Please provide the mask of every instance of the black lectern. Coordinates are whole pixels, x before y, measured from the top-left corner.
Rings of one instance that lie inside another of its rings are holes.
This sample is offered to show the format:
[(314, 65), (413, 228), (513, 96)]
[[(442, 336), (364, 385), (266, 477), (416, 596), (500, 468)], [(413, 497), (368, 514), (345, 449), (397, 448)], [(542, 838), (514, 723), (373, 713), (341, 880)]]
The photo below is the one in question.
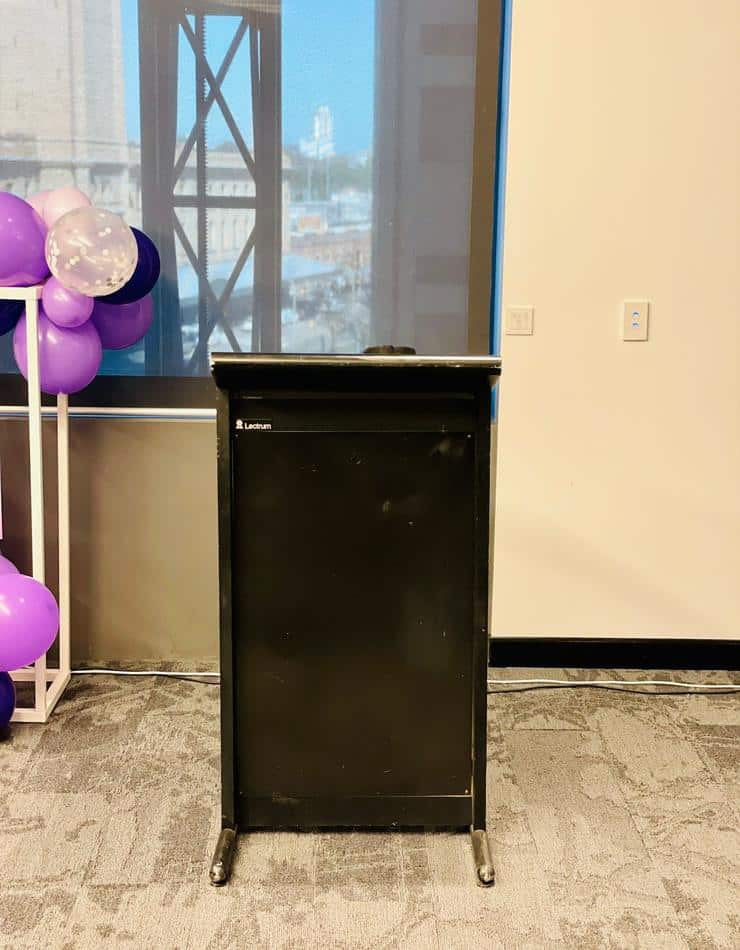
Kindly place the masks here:
[(228, 880), (237, 832), (260, 828), (469, 827), (479, 884), (493, 884), (493, 871), (485, 831), (486, 698), (488, 636), (490, 395), (501, 369), (499, 358), (392, 355), (351, 356), (213, 355), (212, 370), (220, 392), (218, 418), (221, 650), (222, 829), (210, 873), (214, 885)]

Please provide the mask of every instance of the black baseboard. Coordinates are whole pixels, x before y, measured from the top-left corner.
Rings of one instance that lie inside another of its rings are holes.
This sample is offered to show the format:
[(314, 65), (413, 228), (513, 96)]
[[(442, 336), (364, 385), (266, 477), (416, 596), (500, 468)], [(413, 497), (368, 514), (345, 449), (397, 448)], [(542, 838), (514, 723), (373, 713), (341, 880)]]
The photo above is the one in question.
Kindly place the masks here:
[(491, 639), (489, 647), (489, 665), (496, 668), (513, 667), (603, 669), (740, 670), (740, 640), (696, 639), (623, 639), (603, 638), (599, 639), (521, 638)]

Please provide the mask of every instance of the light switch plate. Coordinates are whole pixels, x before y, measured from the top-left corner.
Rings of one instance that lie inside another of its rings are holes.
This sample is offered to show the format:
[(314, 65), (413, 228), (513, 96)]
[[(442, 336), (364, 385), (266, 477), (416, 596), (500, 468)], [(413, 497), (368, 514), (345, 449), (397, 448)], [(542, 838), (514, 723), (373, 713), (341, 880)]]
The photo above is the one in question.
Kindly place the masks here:
[(649, 311), (649, 301), (625, 301), (623, 307), (623, 324), (622, 337), (624, 341), (646, 341), (648, 337)]
[(506, 308), (505, 331), (506, 335), (533, 335), (534, 307), (522, 307), (512, 306)]

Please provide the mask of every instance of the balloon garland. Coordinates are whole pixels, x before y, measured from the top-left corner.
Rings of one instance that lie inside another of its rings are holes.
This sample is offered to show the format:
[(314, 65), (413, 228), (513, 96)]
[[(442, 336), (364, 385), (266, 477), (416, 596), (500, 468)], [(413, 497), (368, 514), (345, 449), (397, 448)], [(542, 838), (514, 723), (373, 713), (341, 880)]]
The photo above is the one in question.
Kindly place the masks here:
[[(74, 393), (86, 387), (98, 374), (104, 349), (122, 349), (140, 342), (153, 321), (152, 291), (160, 274), (160, 257), (154, 244), (142, 231), (128, 226), (118, 214), (92, 206), (90, 199), (75, 187), (37, 193), (24, 200), (8, 192), (0, 192), (0, 286), (22, 287), (43, 284), (38, 317), (39, 366), (41, 391), (51, 394)], [(13, 331), (13, 350), (20, 373), (27, 378), (28, 359), (25, 312), (22, 301), (0, 301), (0, 335)]]
[[(154, 243), (142, 232), (126, 225), (121, 216), (92, 206), (90, 199), (75, 187), (37, 193), (24, 200), (8, 192), (0, 192), (0, 287), (25, 287), (43, 284), (38, 313), (39, 370), (41, 391), (51, 394), (74, 393), (84, 388), (95, 378), (102, 360), (103, 349), (124, 349), (142, 340), (153, 320), (152, 292), (160, 274), (160, 259)], [(52, 645), (59, 627), (59, 608), (51, 591), (32, 577), (20, 574), (12, 562), (0, 555), (0, 735), (6, 729), (15, 709), (15, 690), (9, 672), (37, 661)], [(28, 367), (27, 322), (23, 301), (0, 301), (0, 336), (13, 330), (13, 350), (19, 370), (27, 378)]]

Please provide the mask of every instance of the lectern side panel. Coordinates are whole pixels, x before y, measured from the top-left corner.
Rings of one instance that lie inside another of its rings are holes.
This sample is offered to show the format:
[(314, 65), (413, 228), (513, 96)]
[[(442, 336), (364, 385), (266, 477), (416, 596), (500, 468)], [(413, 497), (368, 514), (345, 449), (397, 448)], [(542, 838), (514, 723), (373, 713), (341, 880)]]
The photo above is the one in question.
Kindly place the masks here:
[(357, 796), (469, 795), (471, 787), (471, 706), (473, 634), (473, 435), (464, 433), (414, 432), (284, 432), (238, 431), (234, 437), (233, 616), (239, 793), (247, 798), (276, 800)]
[(234, 719), (232, 608), (231, 585), (232, 550), (231, 546), (232, 528), (232, 497), (231, 414), (229, 400), (226, 394), (220, 392), (217, 433), (218, 468), (219, 532), (220, 641), (220, 672), (221, 730), (222, 826), (234, 828), (237, 823), (237, 789), (235, 777), (235, 765), (236, 761)]

